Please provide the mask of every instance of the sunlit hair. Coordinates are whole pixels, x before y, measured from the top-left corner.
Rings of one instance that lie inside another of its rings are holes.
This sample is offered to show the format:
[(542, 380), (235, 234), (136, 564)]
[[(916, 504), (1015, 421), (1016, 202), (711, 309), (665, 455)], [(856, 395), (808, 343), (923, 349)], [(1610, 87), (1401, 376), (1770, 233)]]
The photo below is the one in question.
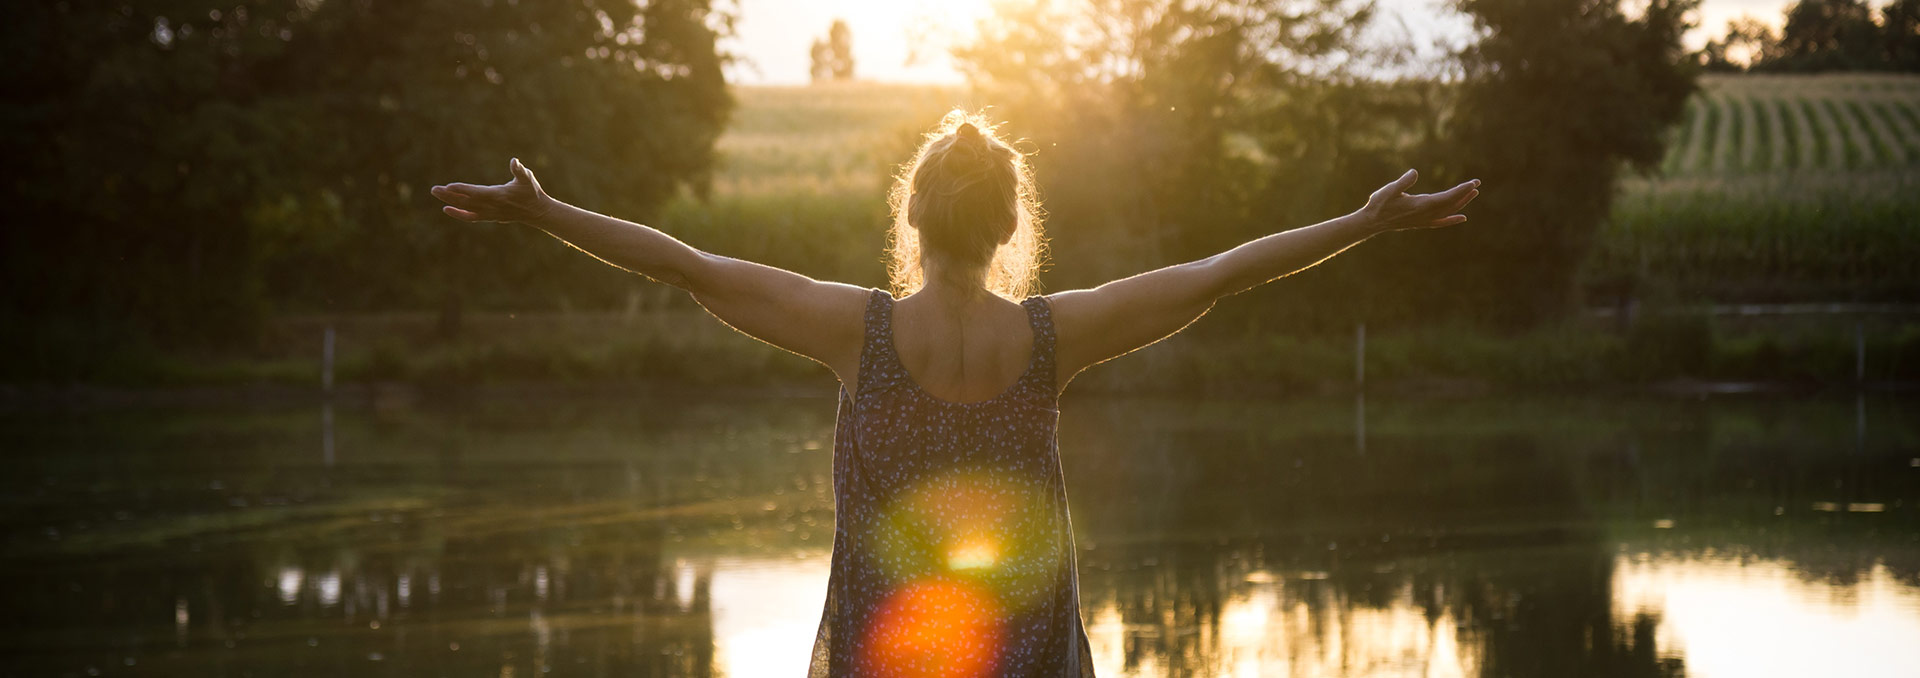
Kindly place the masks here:
[(989, 292), (1017, 301), (1033, 293), (1045, 253), (1041, 214), (1031, 171), (1023, 155), (999, 137), (995, 126), (983, 116), (957, 109), (946, 114), (897, 176), (889, 197), (892, 217), (888, 245), (890, 282), (896, 297), (909, 295), (926, 285), (923, 256), (938, 257), (958, 265), (988, 266), (982, 283)]

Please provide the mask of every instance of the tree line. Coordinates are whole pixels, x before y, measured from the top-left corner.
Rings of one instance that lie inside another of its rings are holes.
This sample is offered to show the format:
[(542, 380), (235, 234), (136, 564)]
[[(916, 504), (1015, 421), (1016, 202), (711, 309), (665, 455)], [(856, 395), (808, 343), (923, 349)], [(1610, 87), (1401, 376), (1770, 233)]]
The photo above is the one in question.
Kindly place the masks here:
[(1442, 231), (1393, 234), (1302, 274), (1291, 284), (1260, 290), (1254, 308), (1204, 325), (1212, 331), (1351, 327), (1354, 322), (1389, 324), (1467, 323), (1514, 328), (1552, 321), (1583, 302), (1577, 283), (1593, 235), (1609, 214), (1617, 177), (1654, 170), (1695, 86), (1696, 67), (1681, 45), (1692, 0), (1654, 0), (1631, 17), (1613, 0), (1455, 0), (1454, 7), (1473, 19), (1479, 39), (1436, 68), (1391, 78), (1379, 73), (1409, 71), (1404, 51), (1367, 45), (1360, 39), (1375, 17), (1370, 4), (1242, 0), (1203, 4), (1164, 0), (1033, 2), (1004, 13), (986, 27), (980, 41), (957, 54), (965, 69), (1035, 151), (1057, 264), (1045, 280), (1050, 290), (1078, 286), (1213, 253), (1252, 238), (1345, 213), (1409, 166), (1421, 169), (1426, 190), (1474, 177), (1487, 183), (1465, 226)]
[(1780, 31), (1750, 15), (1730, 22), (1723, 36), (1707, 43), (1698, 56), (1709, 70), (1783, 73), (1870, 70), (1920, 72), (1920, 0), (1894, 0), (1875, 13), (1864, 0), (1801, 0), (1785, 9)]
[(731, 17), (706, 0), (580, 0), (575, 2), (169, 0), (137, 3), (35, 2), (20, 6), (0, 32), (10, 179), (0, 186), (11, 214), (1, 247), (6, 345), (14, 371), (40, 369), (47, 361), (83, 363), (131, 345), (242, 345), (268, 313), (436, 308), (450, 331), (471, 305), (549, 305), (561, 297), (592, 305), (625, 294), (624, 277), (578, 263), (550, 238), (516, 228), (462, 226), (441, 217), (427, 187), (452, 180), (504, 177), (507, 157), (521, 156), (561, 193), (609, 211), (645, 218), (683, 187), (701, 187), (732, 105), (716, 41), (730, 31)]
[[(556, 194), (599, 210), (647, 222), (676, 193), (703, 194), (732, 105), (717, 44), (734, 20), (707, 0), (585, 0), (563, 3), (257, 0), (238, 4), (173, 0), (148, 3), (30, 3), (3, 29), (11, 179), (0, 187), (16, 216), (3, 238), (6, 340), (14, 374), (83, 374), (96, 357), (126, 346), (242, 346), (272, 313), (433, 310), (452, 333), (467, 309), (616, 308), (643, 282), (610, 267), (582, 265), (577, 254), (529, 228), (451, 223), (424, 190), (449, 179), (503, 177), (506, 157), (526, 159)], [(1479, 39), (1443, 63), (1412, 72), (1406, 52), (1364, 43), (1373, 10), (1344, 0), (1046, 0), (1005, 5), (955, 57), (978, 92), (1035, 156), (1058, 263), (1042, 280), (1061, 290), (1206, 255), (1260, 235), (1345, 213), (1409, 165), (1423, 169), (1423, 188), (1476, 177), (1488, 183), (1465, 228), (1393, 235), (1261, 293), (1255, 309), (1206, 324), (1209, 332), (1465, 322), (1512, 328), (1551, 321), (1580, 302), (1579, 273), (1621, 174), (1654, 169), (1699, 68), (1679, 42), (1695, 0), (1653, 0), (1632, 16), (1611, 0), (1454, 0), (1477, 25)], [(801, 228), (756, 234), (768, 243), (815, 237)], [(860, 280), (859, 271), (807, 270), (810, 275)], [(691, 241), (726, 253), (724, 244), (684, 232)]]

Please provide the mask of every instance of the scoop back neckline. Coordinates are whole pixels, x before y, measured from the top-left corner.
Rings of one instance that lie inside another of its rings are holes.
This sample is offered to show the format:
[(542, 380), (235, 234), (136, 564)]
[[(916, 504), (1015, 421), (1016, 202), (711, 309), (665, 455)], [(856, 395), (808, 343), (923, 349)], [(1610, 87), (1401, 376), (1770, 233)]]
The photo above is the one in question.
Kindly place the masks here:
[(1026, 317), (1029, 334), (1029, 352), (1024, 369), (1012, 383), (990, 399), (974, 401), (960, 401), (943, 398), (926, 389), (907, 367), (898, 350), (894, 325), (895, 309), (899, 300), (888, 291), (882, 290), (888, 300), (886, 309), (885, 348), (900, 371), (903, 381), (923, 397), (938, 404), (949, 407), (972, 408), (992, 404), (1011, 398), (1024, 386), (1033, 375), (1039, 358), (1039, 331), (1034, 325), (1033, 312), (1027, 305), (1035, 296), (1017, 303)]

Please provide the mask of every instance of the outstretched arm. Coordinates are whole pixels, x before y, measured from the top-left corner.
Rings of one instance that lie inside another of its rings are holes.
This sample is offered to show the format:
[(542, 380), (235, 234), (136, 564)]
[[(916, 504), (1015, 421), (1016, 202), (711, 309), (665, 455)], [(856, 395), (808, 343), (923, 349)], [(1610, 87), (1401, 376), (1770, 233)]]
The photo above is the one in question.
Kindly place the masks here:
[(550, 198), (539, 186), (533, 175), (515, 159), (509, 162), (514, 178), (507, 184), (488, 186), (457, 183), (433, 187), (432, 194), (448, 204), (442, 209), (451, 217), (465, 221), (498, 221), (526, 223), (543, 230), (605, 262), (689, 292), (696, 301), (727, 325), (765, 342), (827, 364), (852, 389), (862, 340), (862, 319), (869, 292), (853, 286), (818, 281), (785, 270), (703, 252), (653, 228), (594, 213)]
[(1467, 182), (1440, 194), (1410, 195), (1405, 193), (1417, 179), (1417, 172), (1411, 171), (1374, 193), (1360, 211), (1319, 224), (1266, 236), (1209, 258), (1156, 270), (1088, 289), (1050, 295), (1058, 332), (1059, 385), (1063, 387), (1082, 369), (1152, 344), (1181, 330), (1207, 312), (1217, 300), (1309, 268), (1374, 235), (1392, 230), (1445, 227), (1465, 222), (1466, 217), (1456, 214), (1478, 195), (1479, 181)]

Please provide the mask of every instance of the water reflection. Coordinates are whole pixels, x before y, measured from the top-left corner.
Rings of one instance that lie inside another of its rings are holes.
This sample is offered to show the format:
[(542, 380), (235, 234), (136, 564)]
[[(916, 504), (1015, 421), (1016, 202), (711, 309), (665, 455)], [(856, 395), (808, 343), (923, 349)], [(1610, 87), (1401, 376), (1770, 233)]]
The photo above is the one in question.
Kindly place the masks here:
[[(1101, 676), (1604, 676), (1897, 675), (1920, 662), (1920, 533), (1913, 506), (1920, 497), (1919, 427), (1892, 401), (1375, 401), (1071, 402), (1061, 426), (1082, 570), (1082, 603)], [(832, 529), (830, 401), (670, 402), (616, 399), (596, 402), (484, 402), (324, 413), (255, 409), (0, 414), (0, 442), (14, 452), (18, 472), (2, 480), (6, 555), (0, 579), (25, 613), (4, 621), (5, 673), (32, 675), (517, 675), (761, 676), (797, 672), (807, 663), (824, 594)], [(902, 602), (901, 619), (934, 609)]]
[(1722, 557), (1661, 557), (1641, 554), (1618, 557), (1615, 574), (1615, 615), (1657, 612), (1664, 618), (1657, 639), (1664, 652), (1684, 658), (1691, 674), (1708, 676), (1800, 675), (1911, 676), (1920, 663), (1920, 591), (1910, 579), (1902, 583), (1883, 565), (1875, 564), (1859, 579), (1842, 584), (1812, 579), (1783, 562)]

